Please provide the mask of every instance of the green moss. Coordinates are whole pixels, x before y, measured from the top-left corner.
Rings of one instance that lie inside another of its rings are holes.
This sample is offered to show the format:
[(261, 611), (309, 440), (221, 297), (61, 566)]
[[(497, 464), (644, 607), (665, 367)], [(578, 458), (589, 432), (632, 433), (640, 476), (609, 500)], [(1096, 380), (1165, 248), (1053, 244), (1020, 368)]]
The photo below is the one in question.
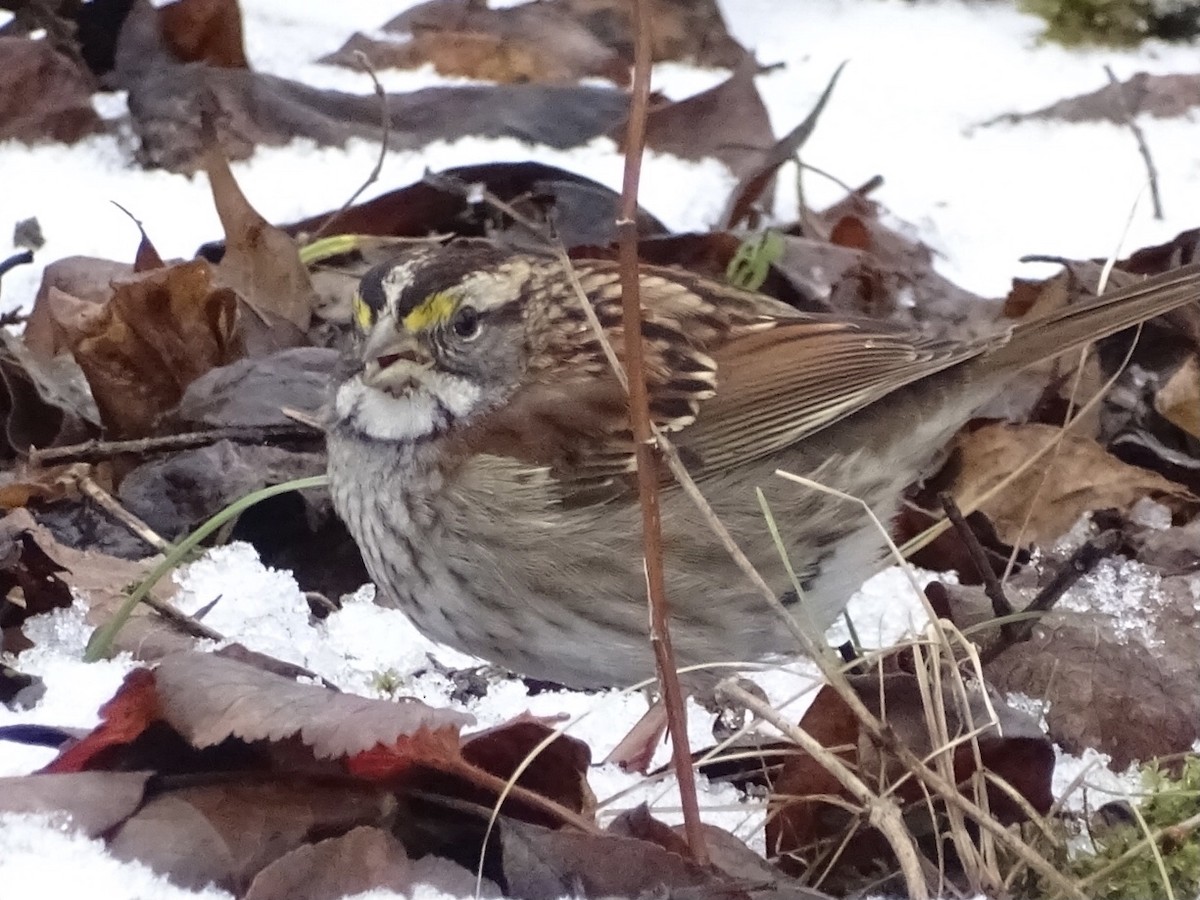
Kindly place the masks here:
[(1023, 9), (1044, 19), (1047, 23), (1045, 38), (1069, 46), (1087, 44), (1114, 46), (1133, 46), (1150, 37), (1172, 40), (1188, 40), (1200, 33), (1200, 11), (1194, 3), (1177, 0), (1020, 0)]
[[(1097, 900), (1136, 900), (1167, 897), (1163, 882), (1164, 870), (1176, 898), (1193, 898), (1200, 895), (1200, 825), (1180, 825), (1200, 815), (1200, 757), (1193, 756), (1185, 759), (1177, 775), (1172, 776), (1153, 766), (1142, 771), (1146, 795), (1138, 810), (1145, 827), (1135, 816), (1129, 821), (1107, 827), (1092, 836), (1095, 852), (1077, 855), (1069, 864), (1070, 875), (1076, 880), (1097, 876), (1085, 886), (1085, 894)], [(1163, 832), (1152, 847), (1146, 840), (1148, 834), (1156, 834)]]

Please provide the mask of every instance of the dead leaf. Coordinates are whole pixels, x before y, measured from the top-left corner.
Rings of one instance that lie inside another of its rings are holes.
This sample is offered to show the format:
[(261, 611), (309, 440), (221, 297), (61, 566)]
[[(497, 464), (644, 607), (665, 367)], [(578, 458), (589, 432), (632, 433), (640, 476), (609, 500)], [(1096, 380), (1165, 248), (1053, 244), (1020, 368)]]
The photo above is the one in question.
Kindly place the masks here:
[(71, 829), (93, 838), (102, 836), (133, 814), (142, 802), (151, 772), (84, 772), (68, 774), (38, 774), (19, 777), (0, 778), (0, 812), (23, 814), (62, 814), (55, 819), (65, 819)]
[(316, 299), (307, 269), (301, 261), (297, 244), (289, 235), (267, 222), (251, 205), (241, 191), (214, 136), (205, 157), (205, 166), (217, 211), (225, 233), (225, 253), (216, 271), (216, 282), (231, 289), (260, 317), (280, 317), (302, 334), (308, 329)]
[[(734, 229), (749, 217), (753, 206), (763, 196), (768, 193), (768, 187), (773, 184), (775, 174), (781, 166), (797, 157), (800, 149), (814, 131), (845, 64), (843, 63), (834, 72), (818, 101), (805, 119), (778, 141), (772, 143), (753, 154), (741, 171), (733, 170), (740, 180), (731, 193), (721, 221), (726, 229)], [(757, 66), (752, 59), (740, 66), (737, 75), (751, 65)], [(750, 75), (755, 74), (751, 68)]]
[(637, 897), (666, 890), (669, 896), (679, 896), (681, 891), (711, 891), (716, 894), (735, 889), (734, 885), (683, 857), (649, 842), (607, 835), (587, 835), (564, 830), (554, 832), (540, 826), (506, 819), (499, 828), (503, 875), (510, 895), (535, 900), (555, 900), (569, 894), (591, 897)]
[[(378, 97), (322, 90), (282, 78), (240, 69), (218, 69), (202, 64), (180, 64), (162, 45), (154, 9), (144, 2), (136, 2), (122, 30), (112, 77), (114, 88), (128, 90), (132, 127), (138, 141), (137, 158), (144, 165), (191, 173), (202, 167), (206, 146), (199, 127), (201, 106), (212, 112), (224, 154), (231, 159), (245, 159), (259, 144), (282, 145), (303, 137), (322, 145), (342, 145), (351, 138), (381, 139), (382, 111)], [(628, 98), (622, 91), (597, 87), (525, 84), (438, 87), (388, 96), (390, 149), (421, 148), (438, 139), (453, 140), (464, 136), (507, 137), (563, 148), (577, 146), (609, 130), (628, 114)]]
[[(535, 161), (495, 163), (446, 169), (415, 183), (355, 205), (339, 215), (334, 226), (339, 232), (417, 238), (435, 234), (506, 239), (513, 224), (491, 207), (470, 200), (472, 186), (478, 184), (534, 221), (552, 222), (555, 235), (569, 248), (583, 244), (607, 244), (615, 239), (615, 212), (620, 194), (583, 176)], [(298, 236), (314, 232), (328, 219), (332, 211), (283, 226), (287, 233)], [(667, 228), (646, 210), (638, 210), (639, 237), (667, 234)], [(388, 258), (398, 254), (398, 248), (385, 249)]]
[[(325, 456), (320, 447), (311, 445), (307, 451), (249, 443), (235, 443), (225, 440), (206, 446), (151, 458), (130, 471), (121, 481), (118, 497), (125, 506), (167, 540), (176, 540), (231, 503), (253, 491), (296, 478), (322, 474), (326, 468)], [(322, 505), (328, 510), (328, 494), (321, 494), (309, 505), (302, 498), (297, 504), (300, 522), (295, 523), (305, 531), (314, 530), (319, 524), (314, 515)], [(280, 538), (289, 535), (289, 528), (276, 520), (273, 527)], [(330, 518), (331, 510), (320, 518)]]
[(111, 754), (119, 751), (143, 735), (149, 726), (161, 716), (153, 673), (146, 669), (134, 669), (127, 675), (115, 696), (100, 708), (101, 723), (81, 740), (64, 748), (41, 772), (48, 774), (84, 772), (108, 768), (111, 762)]
[[(301, 896), (308, 900), (336, 900), (373, 889), (411, 896), (415, 887), (413, 866), (402, 844), (386, 831), (372, 827), (360, 826), (343, 835), (311, 844), (305, 844), (282, 856), (257, 873), (243, 900), (292, 900)], [(470, 877), (464, 868), (463, 875)]]
[(629, 67), (613, 50), (605, 46), (560, 3), (532, 3), (496, 9), (467, 0), (430, 0), (402, 13), (383, 27), (384, 36), (397, 35), (397, 39), (380, 40), (355, 33), (340, 50), (318, 61), (360, 69), (356, 53), (365, 53), (373, 68), (414, 68), (429, 63), (441, 74), (507, 83), (539, 82), (568, 84), (586, 77), (606, 77), (622, 85), (629, 82)]
[[(1196, 660), (1200, 657), (1200, 613), (1195, 602), (1195, 574), (1160, 577), (1155, 569), (1117, 558), (1104, 561), (1075, 587), (1040, 621), (1030, 641), (1012, 647), (987, 666), (986, 675), (998, 690), (1016, 692), (1045, 702), (1049, 736), (1068, 753), (1079, 754), (1087, 747), (1109, 755), (1113, 769), (1120, 771), (1132, 763), (1189, 751), (1200, 736), (1200, 697), (1195, 689)], [(1019, 578), (1010, 588), (1016, 606), (1026, 604), (1036, 590), (1032, 574)], [(1191, 538), (1195, 566), (1195, 536)]]
[[(587, 781), (587, 775), (591, 760), (590, 748), (578, 739), (561, 734), (538, 752), (533, 763), (524, 769), (516, 783), (588, 818), (595, 814), (596, 799)], [(545, 723), (526, 714), (494, 728), (473, 734), (462, 743), (462, 755), (467, 761), (496, 776), (506, 780), (512, 777), (527, 758), (554, 730)]]
[(30, 143), (49, 141), (73, 143), (89, 135), (103, 132), (106, 127), (90, 102), (94, 86), (87, 74), (53, 48), (51, 41), (0, 36), (0, 57), (5, 63), (0, 69), (0, 141), (12, 140)]
[[(71, 343), (62, 323), (65, 318), (71, 331), (76, 330), (90, 316), (99, 315), (113, 295), (113, 281), (133, 275), (133, 267), (129, 264), (91, 257), (69, 256), (53, 261), (46, 266), (23, 336), (24, 343), (40, 360), (48, 361), (70, 350)], [(56, 310), (54, 300), (57, 293), (66, 299), (58, 304), (64, 308)]]
[[(717, 0), (647, 0), (647, 13), (654, 25), (651, 32), (652, 58), (655, 62), (672, 60), (688, 62), (704, 67), (735, 69), (747, 54), (746, 50), (730, 35)], [(558, 0), (582, 24), (593, 32), (602, 42), (616, 50), (628, 64), (632, 65), (634, 40), (629, 7), (625, 0)]]
[[(840, 894), (868, 884), (882, 872), (896, 871), (892, 851), (882, 836), (851, 815), (845, 804), (853, 808), (859, 803), (826, 768), (796, 747), (793, 755), (785, 757), (780, 774), (772, 786), (773, 808), (766, 827), (768, 853), (787, 872), (798, 876), (822, 872), (822, 887)], [(974, 733), (974, 745), (964, 741), (951, 751), (954, 780), (971, 797), (970, 781), (978, 769), (976, 747), (983, 769), (1010, 785), (1028, 805), (1017, 805), (1005, 791), (988, 784), (986, 809), (1007, 825), (1024, 820), (1027, 807), (1046, 813), (1052, 804), (1051, 783), (1055, 759), (1054, 749), (1031, 716), (1007, 705), (989, 688), (986, 701), (978, 686), (966, 687), (966, 712), (955, 689), (947, 682), (943, 689), (944, 722), (950, 741)], [(904, 805), (905, 820), (914, 836), (938, 835), (944, 832), (941, 801), (932, 804), (939, 819), (930, 821), (930, 799), (896, 756), (877, 746), (861, 731), (856, 717), (830, 687), (823, 688), (802, 720), (801, 727), (858, 773), (875, 791), (887, 787)], [(923, 694), (915, 675), (904, 670), (906, 656), (895, 653), (882, 661), (883, 672), (852, 676), (850, 681), (867, 707), (919, 758), (928, 759), (945, 748), (933, 746)], [(932, 845), (923, 847), (932, 865), (940, 850)]]
[(67, 326), (75, 329), (69, 336), (74, 357), (85, 374), (105, 425), (115, 437), (136, 437), (152, 433), (160, 416), (178, 403), (187, 385), (211, 368), (229, 363), (242, 355), (237, 326), (236, 296), (230, 289), (214, 286), (211, 267), (202, 260), (151, 271), (136, 279), (119, 283), (109, 304), (95, 318)]
[(450, 710), (432, 708), (414, 700), (398, 703), (349, 695), (291, 681), (241, 663), (208, 654), (188, 652), (168, 655), (154, 671), (163, 719), (196, 748), (211, 747), (233, 736), (243, 741), (277, 741), (297, 735), (319, 760), (349, 757), (381, 746), (410, 755), (458, 755), (457, 731), (473, 718)]
[(1084, 122), (1107, 122), (1123, 125), (1131, 112), (1135, 115), (1144, 113), (1157, 118), (1185, 118), (1193, 107), (1200, 105), (1200, 74), (1174, 74), (1154, 75), (1140, 71), (1121, 84), (1107, 84), (1095, 91), (1058, 101), (1048, 106), (1029, 113), (1006, 114), (989, 121), (984, 125), (1013, 124), (1029, 121), (1047, 120), (1077, 123)]
[[(38, 523), (26, 509), (15, 509), (0, 521), (0, 530), (24, 535), (36, 541), (40, 549), (62, 569), (57, 575), (87, 604), (87, 620), (92, 626), (104, 622), (124, 599), (126, 590), (145, 576), (150, 560), (138, 562), (119, 558), (93, 550), (80, 550), (60, 544), (48, 529)], [(138, 608), (118, 637), (114, 649), (144, 660), (157, 658), (168, 652), (189, 648), (195, 643), (194, 638), (185, 636), (144, 605)], [(153, 588), (152, 595), (158, 600), (167, 601), (177, 588), (165, 579)]]
[(1188, 357), (1156, 394), (1154, 401), (1156, 411), (1173, 424), (1194, 438), (1200, 438), (1200, 362), (1195, 355)]
[(1085, 512), (1109, 508), (1125, 510), (1145, 496), (1182, 498), (1188, 494), (1182, 487), (1154, 473), (1119, 461), (1094, 441), (1048, 425), (1036, 424), (1017, 425), (993, 424), (960, 435), (955, 445), (961, 456), (960, 470), (951, 490), (960, 507), (974, 506), (974, 501), (1012, 473), (1042, 447), (1062, 433), (1059, 451), (1046, 453), (1021, 476), (981, 507), (994, 524), (1001, 540), (1009, 544), (1023, 543), (1048, 544), (1063, 535)]
[[(758, 65), (748, 56), (726, 81), (710, 89), (679, 101), (651, 108), (647, 116), (645, 146), (651, 149), (689, 159), (716, 158), (725, 164), (735, 176), (740, 178), (755, 169), (774, 144), (774, 137), (767, 112), (754, 81)], [(626, 150), (627, 127), (624, 123), (610, 132), (622, 152)]]
[(241, 12), (237, 0), (176, 0), (157, 9), (161, 33), (168, 48), (181, 62), (203, 62), (214, 67), (249, 69), (244, 47)]
[(152, 799), (116, 830), (109, 841), (108, 851), (118, 859), (140, 861), (183, 887), (198, 889), (211, 883), (241, 895), (263, 868), (304, 844), (314, 835), (343, 833), (362, 825), (382, 825), (394, 810), (395, 800), (389, 793), (372, 785), (312, 777), (276, 775), (268, 779), (256, 771), (239, 779), (221, 778), (210, 784), (172, 790)]
[(7, 518), (0, 521), (0, 627), (9, 628), (21, 624), (30, 617), (43, 614), (57, 608), (68, 608), (74, 603), (70, 589), (59, 575), (66, 570), (40, 547), (31, 533), (14, 526), (15, 522)]

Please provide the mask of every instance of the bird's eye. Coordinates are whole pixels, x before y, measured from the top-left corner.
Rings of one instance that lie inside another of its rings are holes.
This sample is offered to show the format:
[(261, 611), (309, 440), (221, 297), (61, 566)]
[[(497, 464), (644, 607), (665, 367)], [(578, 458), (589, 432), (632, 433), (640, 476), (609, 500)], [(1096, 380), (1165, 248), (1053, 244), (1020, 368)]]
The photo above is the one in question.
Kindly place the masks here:
[(472, 306), (463, 306), (456, 313), (452, 322), (452, 327), (456, 335), (461, 339), (468, 340), (477, 337), (481, 330), (479, 312)]

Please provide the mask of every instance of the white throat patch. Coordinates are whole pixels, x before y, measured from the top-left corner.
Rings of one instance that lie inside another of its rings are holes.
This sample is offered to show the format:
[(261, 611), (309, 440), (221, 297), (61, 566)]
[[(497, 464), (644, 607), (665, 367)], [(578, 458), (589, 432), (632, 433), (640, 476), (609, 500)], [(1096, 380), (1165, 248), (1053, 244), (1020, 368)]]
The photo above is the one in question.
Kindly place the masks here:
[(359, 375), (351, 378), (338, 389), (335, 401), (337, 417), (373, 439), (400, 442), (419, 440), (449, 427), (475, 409), (481, 398), (481, 391), (466, 379), (444, 373), (426, 372), (421, 375), (420, 384), (399, 396), (393, 396), (384, 390), (364, 385)]

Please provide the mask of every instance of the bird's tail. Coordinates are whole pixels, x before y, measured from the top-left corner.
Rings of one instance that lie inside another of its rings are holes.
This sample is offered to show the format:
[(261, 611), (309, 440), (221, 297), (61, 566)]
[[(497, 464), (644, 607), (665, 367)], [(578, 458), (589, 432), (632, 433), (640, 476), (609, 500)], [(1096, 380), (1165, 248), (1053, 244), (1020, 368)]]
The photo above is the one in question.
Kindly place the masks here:
[(1020, 322), (1012, 328), (1009, 339), (979, 359), (993, 372), (1007, 368), (1018, 370), (1071, 351), (1186, 304), (1200, 300), (1200, 262), (1181, 267), (1160, 275), (1150, 277), (1131, 286), (1107, 292), (1088, 302), (1071, 305), (1046, 316)]

